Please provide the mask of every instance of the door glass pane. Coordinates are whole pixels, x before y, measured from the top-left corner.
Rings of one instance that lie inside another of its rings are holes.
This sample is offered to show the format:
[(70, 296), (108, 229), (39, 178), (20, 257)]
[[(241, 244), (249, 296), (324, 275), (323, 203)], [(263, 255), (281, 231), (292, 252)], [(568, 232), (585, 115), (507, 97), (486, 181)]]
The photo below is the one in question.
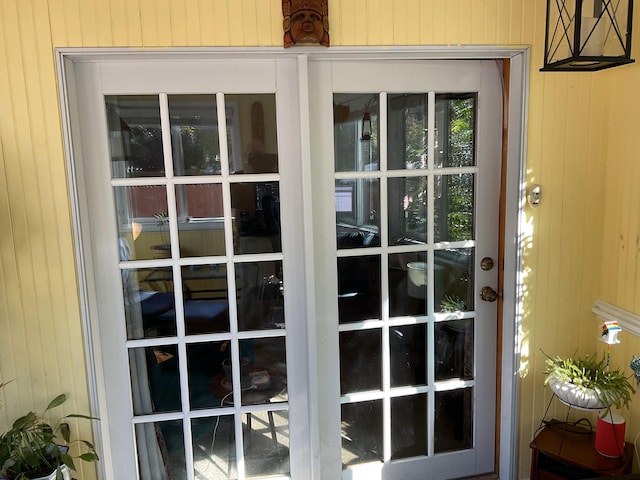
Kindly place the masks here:
[(337, 245), (339, 249), (349, 248), (380, 247), (379, 233), (380, 229), (380, 181), (376, 179), (345, 179), (336, 181), (335, 192), (336, 215)]
[(421, 324), (390, 327), (390, 383), (391, 387), (427, 385), (427, 371), (426, 367), (427, 351), (427, 324)]
[(234, 236), (234, 251), (238, 254), (281, 252), (280, 204), (279, 187), (279, 182), (264, 182), (260, 183), (232, 183), (231, 188), (231, 206), (235, 215)]
[(189, 398), (191, 409), (216, 408), (227, 406), (226, 400), (231, 391), (230, 381), (225, 381), (226, 376), (223, 362), (228, 358), (228, 341), (192, 343), (186, 346), (188, 371)]
[(183, 432), (183, 425), (181, 420), (171, 420), (158, 422), (135, 424), (135, 432), (139, 463), (139, 475), (141, 480), (154, 480), (158, 478), (166, 478), (167, 473), (172, 478), (186, 478), (184, 441)]
[(341, 408), (342, 452), (342, 462), (344, 466), (383, 460), (382, 399), (363, 402), (342, 404)]
[(123, 285), (124, 308), (127, 336), (128, 340), (176, 335), (176, 329), (175, 314), (171, 316), (162, 316), (174, 309), (175, 304), (171, 269), (164, 268), (160, 269), (167, 281), (147, 282), (147, 278), (157, 269), (130, 269), (126, 268), (121, 270)]
[(388, 161), (389, 170), (414, 169), (427, 169), (427, 94), (388, 94)]
[(165, 174), (159, 100), (158, 96), (106, 96), (105, 100), (109, 133), (112, 178), (155, 177)]
[(435, 175), (434, 223), (434, 237), (436, 242), (447, 241), (461, 241), (473, 239), (474, 226), (473, 222), (474, 174), (456, 174), (454, 175)]
[[(176, 345), (165, 345), (154, 347), (141, 347), (129, 349), (129, 359), (133, 397), (134, 415), (141, 415), (162, 412), (173, 412), (181, 410), (180, 377), (178, 366), (178, 351)], [(139, 379), (147, 379), (143, 382)]]
[(381, 307), (380, 284), (380, 255), (373, 256), (365, 256), (343, 257), (337, 259), (338, 271), (338, 299), (339, 319), (340, 323), (356, 322), (368, 319), (380, 319)]
[(225, 254), (224, 217), (222, 195), (222, 186), (218, 184), (190, 184), (185, 185), (176, 185), (177, 204), (179, 217), (178, 230), (181, 257), (213, 256)]
[(436, 392), (435, 405), (435, 440), (434, 449), (436, 453), (466, 449), (472, 447), (473, 429), (473, 388), (465, 388), (449, 391)]
[(229, 169), (231, 173), (275, 173), (279, 172), (277, 150), (278, 152), (277, 134), (276, 103), (275, 94), (243, 94), (225, 95), (227, 115), (229, 162)]
[(239, 343), (241, 364), (240, 369), (243, 388), (242, 397), (242, 405), (251, 405), (284, 402), (288, 400), (287, 385), (285, 340), (283, 336), (274, 338), (260, 338), (241, 340)]
[(118, 186), (113, 189), (119, 239), (120, 261), (155, 259), (153, 258), (169, 258), (171, 254), (171, 244), (169, 232), (167, 195), (166, 186), (148, 185), (144, 186)]
[(243, 419), (243, 429), (245, 436), (244, 449), (247, 478), (262, 478), (279, 475), (286, 475), (290, 474), (289, 455), (289, 425), (288, 410), (277, 410), (264, 412), (258, 411), (246, 414)]
[(435, 311), (449, 312), (471, 310), (475, 309), (474, 302), (474, 249), (444, 249), (434, 251), (435, 271)]
[(340, 352), (340, 376), (341, 394), (372, 390), (378, 390), (382, 389), (381, 333), (380, 328), (354, 331), (340, 332), (339, 336)]
[(401, 177), (388, 179), (388, 213), (389, 245), (404, 245), (426, 243), (428, 222), (427, 214), (428, 194), (426, 177)]
[(434, 161), (435, 167), (462, 167), (475, 165), (475, 128), (476, 106), (476, 94), (438, 94), (436, 98), (436, 153)]
[(378, 147), (379, 131), (378, 121), (379, 115), (379, 103), (377, 94), (342, 94), (336, 93), (334, 97), (334, 115), (335, 171), (340, 172), (371, 171), (379, 170), (379, 151)]
[[(183, 295), (186, 305), (188, 300), (217, 300), (222, 304), (227, 305), (227, 298), (228, 294), (227, 285), (227, 266), (224, 264), (206, 264), (202, 265), (191, 265), (181, 267), (182, 284)], [(160, 279), (162, 270), (158, 269), (154, 269), (154, 273), (147, 278), (147, 282), (152, 278), (155, 280)], [(210, 333), (214, 331), (228, 331), (228, 313), (225, 313), (227, 328), (224, 328), (220, 325), (214, 328)], [(225, 310), (220, 309), (219, 313), (224, 313)]]
[[(417, 316), (428, 315), (428, 293), (429, 289), (428, 280), (429, 267), (426, 252), (418, 252), (410, 251), (405, 253), (389, 255), (389, 313), (391, 317), (404, 316)], [(436, 289), (441, 283), (440, 278), (442, 267), (436, 263), (434, 267)]]
[(474, 375), (474, 368), (473, 364), (474, 352), (474, 344), (473, 319), (461, 319), (459, 320), (443, 321), (435, 324), (435, 332), (434, 336), (435, 348), (434, 354), (435, 358), (435, 377), (436, 381), (455, 379), (464, 380), (471, 380)]
[(236, 285), (237, 291), (238, 327), (240, 331), (285, 328), (284, 299), (285, 288), (282, 281), (283, 273), (281, 260), (273, 262), (247, 262), (236, 265)]
[[(237, 478), (237, 469), (233, 415), (223, 415), (213, 417), (192, 419), (191, 425), (194, 463), (194, 474), (196, 479), (232, 480)], [(173, 477), (176, 478), (186, 478), (186, 476)]]
[(168, 99), (172, 141), (172, 152), (175, 175), (202, 175), (221, 174), (221, 164), (216, 99), (215, 95), (169, 95)]
[(422, 456), (427, 455), (428, 451), (427, 426), (427, 394), (411, 395), (413, 396), (391, 398), (391, 422), (392, 426), (391, 439), (391, 457), (393, 460), (418, 456)]

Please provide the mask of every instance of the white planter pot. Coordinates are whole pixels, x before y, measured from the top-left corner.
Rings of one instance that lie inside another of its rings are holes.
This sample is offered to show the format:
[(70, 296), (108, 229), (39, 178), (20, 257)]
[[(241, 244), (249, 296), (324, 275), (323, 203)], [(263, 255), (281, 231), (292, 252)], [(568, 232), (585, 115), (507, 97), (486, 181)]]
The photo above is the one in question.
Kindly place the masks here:
[[(61, 468), (62, 476), (63, 480), (71, 480), (71, 476), (70, 471), (66, 465), (63, 465)], [(57, 472), (58, 471), (55, 471), (50, 474), (46, 476), (39, 477), (35, 477), (31, 480), (56, 480)], [(0, 480), (7, 480), (3, 477), (0, 477)]]
[(587, 409), (603, 409), (609, 407), (599, 400), (595, 390), (589, 389), (583, 389), (570, 383), (566, 383), (553, 376), (549, 378), (549, 379), (547, 384), (559, 399), (565, 403), (573, 407)]

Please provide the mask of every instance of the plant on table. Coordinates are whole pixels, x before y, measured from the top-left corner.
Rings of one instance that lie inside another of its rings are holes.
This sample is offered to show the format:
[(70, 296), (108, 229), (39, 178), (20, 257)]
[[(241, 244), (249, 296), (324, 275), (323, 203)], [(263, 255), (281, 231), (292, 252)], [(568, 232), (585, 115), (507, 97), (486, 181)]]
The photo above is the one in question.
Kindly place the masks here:
[(549, 385), (557, 396), (571, 405), (573, 401), (562, 397), (564, 393), (573, 392), (583, 397), (595, 399), (587, 408), (609, 408), (613, 405), (617, 408), (628, 407), (635, 391), (627, 376), (620, 369), (609, 369), (606, 355), (599, 359), (594, 355), (579, 357), (551, 357), (546, 354), (545, 385)]

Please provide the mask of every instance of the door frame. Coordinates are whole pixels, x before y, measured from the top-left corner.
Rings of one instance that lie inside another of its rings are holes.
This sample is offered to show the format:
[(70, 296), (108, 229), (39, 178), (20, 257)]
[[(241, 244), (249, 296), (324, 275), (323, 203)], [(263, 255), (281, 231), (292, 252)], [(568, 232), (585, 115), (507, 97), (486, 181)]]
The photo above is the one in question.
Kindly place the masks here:
[[(81, 225), (86, 222), (79, 207), (82, 196), (75, 173), (80, 162), (76, 160), (80, 140), (71, 136), (72, 126), (77, 122), (75, 69), (77, 64), (115, 60), (144, 61), (175, 59), (214, 60), (241, 56), (245, 60), (297, 58), (298, 68), (301, 131), (302, 191), (305, 213), (311, 209), (311, 178), (307, 166), (310, 159), (308, 84), (308, 72), (306, 68), (309, 58), (335, 60), (358, 59), (402, 59), (425, 60), (486, 59), (509, 60), (507, 84), (509, 89), (505, 111), (506, 120), (503, 141), (502, 229), (500, 241), (504, 242), (502, 308), (498, 320), (500, 326), (498, 352), (500, 360), (499, 393), (499, 412), (497, 429), (498, 447), (497, 472), (501, 478), (515, 478), (518, 464), (518, 407), (520, 347), (520, 326), (522, 314), (522, 271), (523, 247), (520, 241), (524, 227), (524, 211), (527, 114), (530, 62), (530, 52), (528, 47), (496, 47), (476, 46), (454, 47), (333, 47), (326, 49), (303, 47), (287, 50), (280, 47), (212, 47), (176, 48), (140, 51), (124, 48), (56, 48), (57, 74), (65, 154), (80, 305), (88, 374), (88, 386), (92, 410), (106, 419), (106, 412), (99, 412), (106, 402), (98, 386), (105, 380), (98, 359), (97, 332), (92, 331), (90, 317), (96, 314), (92, 309), (90, 298), (91, 283), (84, 251), (84, 241)], [(319, 415), (311, 415), (311, 450), (308, 454), (315, 478), (319, 478), (321, 449), (318, 439)], [(312, 321), (315, 309), (311, 269), (313, 258), (306, 254), (307, 288), (307, 328), (310, 333), (316, 329)], [(308, 336), (309, 379), (315, 378), (318, 367), (314, 333)], [(107, 451), (101, 451), (103, 460), (98, 466), (102, 478), (112, 478), (113, 459)], [(317, 384), (309, 382), (309, 412), (318, 412)], [(303, 227), (309, 251), (313, 251), (312, 220), (306, 215)], [(103, 439), (106, 432), (98, 427), (96, 434)]]

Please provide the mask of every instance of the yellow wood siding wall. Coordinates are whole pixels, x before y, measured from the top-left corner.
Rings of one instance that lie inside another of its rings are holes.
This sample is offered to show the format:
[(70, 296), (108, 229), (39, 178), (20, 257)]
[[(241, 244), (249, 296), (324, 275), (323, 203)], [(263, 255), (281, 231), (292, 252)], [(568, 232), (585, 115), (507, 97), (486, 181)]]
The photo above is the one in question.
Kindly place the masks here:
[[(528, 0), (329, 0), (331, 41), (334, 46), (367, 45), (531, 45), (531, 64), (526, 179), (543, 186), (543, 202), (537, 210), (527, 210), (522, 244), (525, 250), (523, 335), (520, 407), (520, 477), (528, 477), (529, 457), (528, 444), (550, 397), (542, 387), (543, 351), (553, 355), (601, 349), (596, 339), (599, 323), (589, 311), (598, 297), (640, 313), (640, 188), (640, 163), (635, 156), (640, 67), (635, 65), (598, 73), (540, 73), (544, 41), (544, 2)], [(61, 392), (70, 394), (69, 410), (87, 411), (89, 403), (75, 270), (71, 223), (58, 103), (54, 57), (54, 47), (277, 46), (282, 42), (281, 0), (0, 0), (0, 267), (0, 380), (17, 379), (1, 393), (0, 428), (26, 408), (41, 408), (49, 397)], [(631, 354), (640, 352), (640, 340), (623, 335), (623, 345), (615, 347), (613, 362), (627, 365)], [(640, 429), (640, 422), (633, 416), (628, 433)], [(93, 468), (85, 468), (80, 478), (94, 478)]]

